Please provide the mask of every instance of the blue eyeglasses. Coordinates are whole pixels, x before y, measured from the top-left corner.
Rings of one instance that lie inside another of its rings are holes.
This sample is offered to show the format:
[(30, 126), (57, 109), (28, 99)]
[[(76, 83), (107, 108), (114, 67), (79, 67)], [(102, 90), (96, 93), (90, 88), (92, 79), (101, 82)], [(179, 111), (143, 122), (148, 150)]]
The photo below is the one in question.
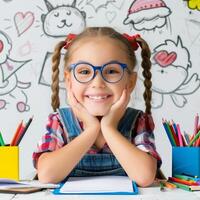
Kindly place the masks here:
[(96, 75), (96, 71), (99, 70), (102, 77), (106, 82), (113, 83), (119, 82), (122, 78), (124, 74), (124, 69), (127, 68), (127, 64), (121, 63), (117, 61), (112, 61), (100, 66), (95, 66), (89, 63), (85, 62), (80, 62), (73, 64), (70, 65), (70, 69), (74, 70), (73, 71), (73, 74), (77, 81), (81, 83), (86, 83), (92, 80)]

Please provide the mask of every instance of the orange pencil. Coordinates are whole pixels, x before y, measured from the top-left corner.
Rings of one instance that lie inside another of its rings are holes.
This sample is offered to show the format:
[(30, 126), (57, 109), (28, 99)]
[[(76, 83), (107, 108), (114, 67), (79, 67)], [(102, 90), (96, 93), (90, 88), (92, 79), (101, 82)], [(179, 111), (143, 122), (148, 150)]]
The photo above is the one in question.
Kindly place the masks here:
[(164, 182), (165, 187), (170, 188), (168, 189), (172, 189), (176, 188), (176, 185), (172, 183), (165, 181), (167, 182)]
[(18, 142), (22, 136), (23, 133), (25, 129), (25, 125), (23, 123), (19, 131), (19, 132), (16, 137), (15, 142), (14, 140), (13, 146), (18, 146)]
[(14, 146), (17, 138), (23, 125), (23, 119), (20, 124), (18, 126), (12, 140), (10, 144), (10, 146)]

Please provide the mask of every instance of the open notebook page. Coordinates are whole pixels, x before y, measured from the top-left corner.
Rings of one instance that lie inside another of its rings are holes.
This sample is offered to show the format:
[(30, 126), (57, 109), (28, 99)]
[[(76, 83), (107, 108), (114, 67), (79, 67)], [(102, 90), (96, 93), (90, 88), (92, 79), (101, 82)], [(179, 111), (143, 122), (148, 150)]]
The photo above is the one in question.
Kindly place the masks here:
[(125, 176), (97, 176), (93, 177), (70, 177), (65, 183), (60, 190), (61, 193), (91, 193), (118, 192), (134, 192), (133, 189), (132, 181), (127, 177)]

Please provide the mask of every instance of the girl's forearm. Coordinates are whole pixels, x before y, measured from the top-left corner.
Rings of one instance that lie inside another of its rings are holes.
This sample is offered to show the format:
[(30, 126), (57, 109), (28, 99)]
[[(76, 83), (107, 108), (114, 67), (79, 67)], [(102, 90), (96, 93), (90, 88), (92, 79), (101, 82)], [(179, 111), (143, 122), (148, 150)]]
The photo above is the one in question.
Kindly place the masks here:
[(137, 184), (144, 187), (150, 185), (153, 181), (154, 180), (157, 168), (157, 162), (155, 158), (143, 151), (139, 149), (127, 140), (120, 132), (113, 128), (105, 128), (103, 132), (104, 137), (111, 150), (118, 160), (128, 175), (130, 179), (131, 179), (137, 182)]
[(68, 176), (71, 171), (84, 155), (93, 144), (96, 139), (98, 135), (99, 131), (97, 128), (91, 128), (87, 130), (86, 130), (68, 144), (61, 148), (55, 151), (51, 152), (43, 153), (39, 158), (37, 165), (38, 173), (38, 177), (41, 182), (48, 183), (57, 183), (61, 181), (67, 176)]

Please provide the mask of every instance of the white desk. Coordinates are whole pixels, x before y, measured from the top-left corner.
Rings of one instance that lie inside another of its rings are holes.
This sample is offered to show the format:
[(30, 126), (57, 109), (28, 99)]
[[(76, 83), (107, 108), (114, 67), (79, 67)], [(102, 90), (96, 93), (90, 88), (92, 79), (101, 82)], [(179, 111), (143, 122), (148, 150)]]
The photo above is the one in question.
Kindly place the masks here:
[(200, 200), (200, 191), (198, 192), (190, 192), (179, 189), (169, 190), (164, 191), (166, 192), (161, 192), (159, 188), (160, 187), (151, 187), (149, 188), (139, 188), (139, 194), (137, 195), (132, 195), (128, 196), (122, 195), (124, 196), (106, 195), (108, 196), (100, 195), (93, 196), (91, 195), (84, 196), (84, 195), (80, 196), (76, 195), (54, 195), (48, 190), (46, 190), (39, 192), (28, 194), (19, 194), (15, 195), (11, 194), (0, 194), (0, 200), (123, 200), (135, 200), (133, 199), (142, 200)]

